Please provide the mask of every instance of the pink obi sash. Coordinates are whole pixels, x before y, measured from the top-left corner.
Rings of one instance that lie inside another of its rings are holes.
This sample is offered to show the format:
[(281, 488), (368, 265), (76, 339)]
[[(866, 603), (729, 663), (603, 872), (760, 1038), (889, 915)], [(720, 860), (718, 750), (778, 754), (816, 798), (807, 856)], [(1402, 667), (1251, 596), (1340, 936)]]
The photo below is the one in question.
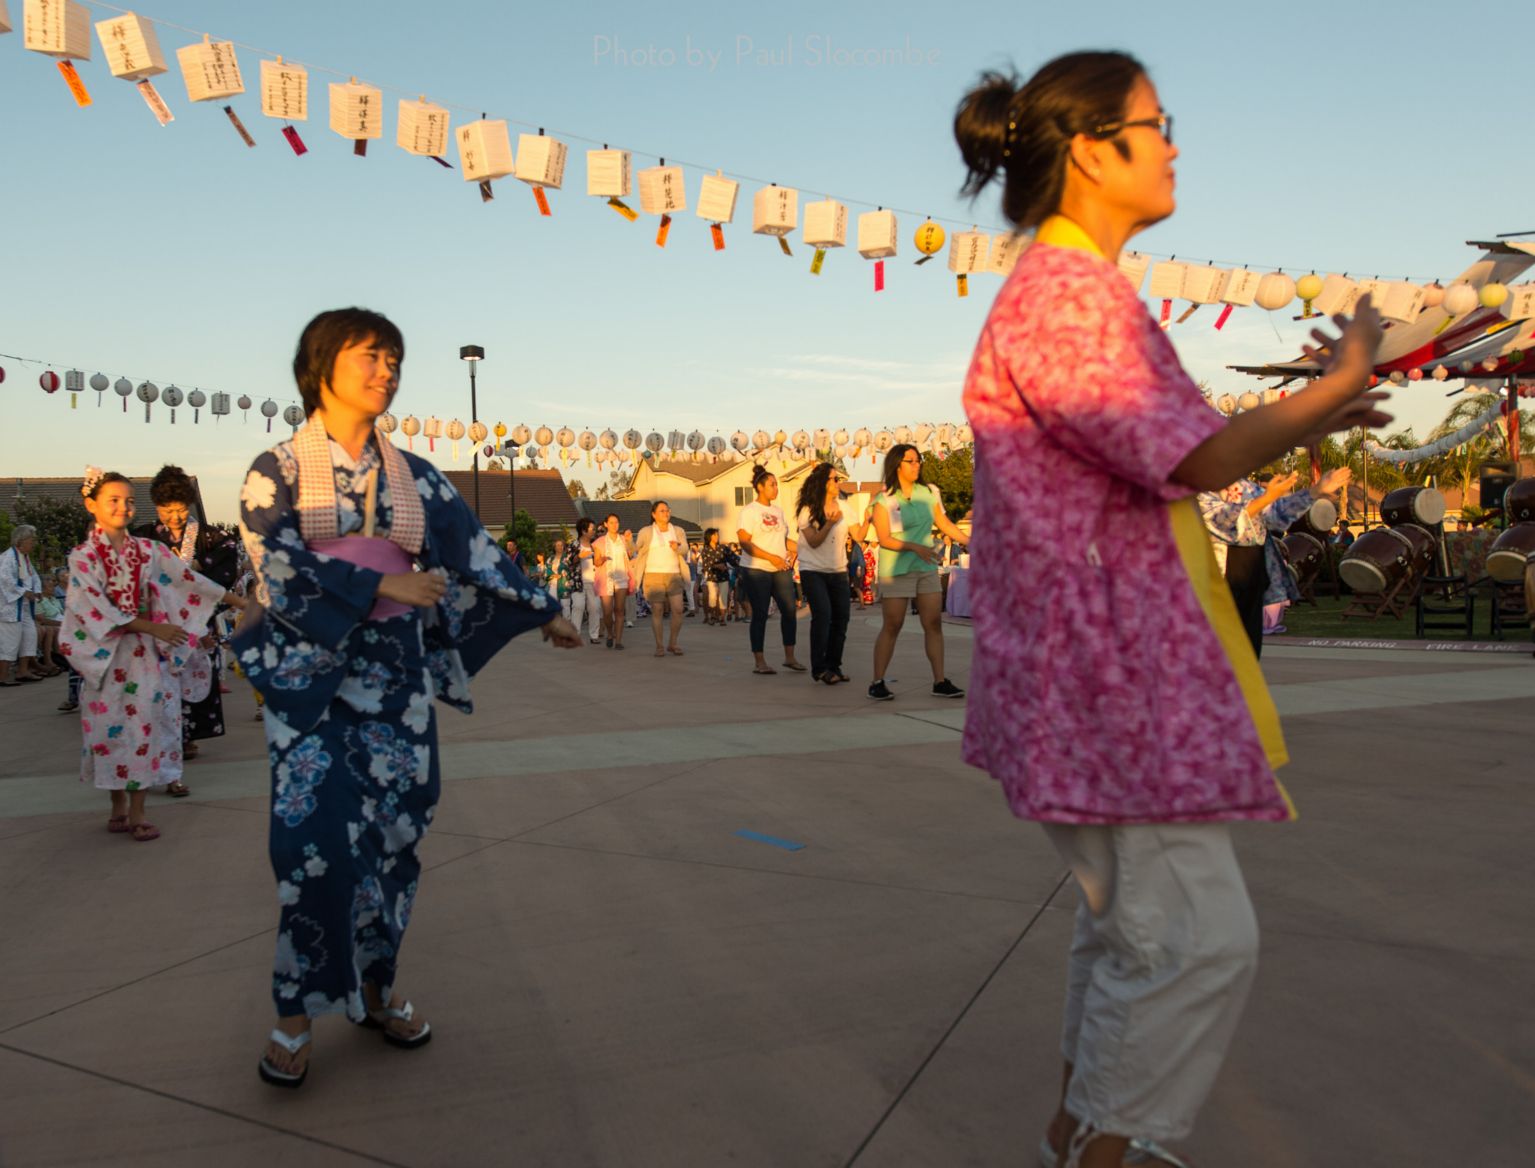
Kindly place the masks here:
[[(308, 544), (310, 550), (385, 574), (405, 573), (414, 570), (414, 561), (410, 554), (390, 539), (359, 536), (347, 536), (338, 538), (314, 541)], [(367, 619), (380, 620), (411, 612), (411, 606), (401, 602), (378, 597)]]

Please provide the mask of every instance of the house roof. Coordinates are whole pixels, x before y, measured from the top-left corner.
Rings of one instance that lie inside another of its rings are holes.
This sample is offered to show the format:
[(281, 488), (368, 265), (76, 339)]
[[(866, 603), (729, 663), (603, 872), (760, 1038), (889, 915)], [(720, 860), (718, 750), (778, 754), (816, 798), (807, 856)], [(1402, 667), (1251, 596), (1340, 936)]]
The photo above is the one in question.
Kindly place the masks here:
[[(0, 509), (15, 520), (18, 493), (26, 500), (51, 499), (64, 503), (83, 506), (80, 490), (82, 480), (80, 476), (41, 478), (11, 478), (0, 480)], [(154, 519), (155, 511), (150, 495), (151, 477), (129, 478), (133, 488), (137, 522)], [(194, 489), (197, 493), (196, 512), (201, 523), (207, 524), (207, 517), (196, 476), (191, 476)]]
[[(509, 472), (481, 467), (479, 472), (480, 520), (488, 528), (504, 527), (510, 522), (512, 514), (510, 493), (514, 485), (517, 509), (529, 513), (539, 528), (556, 529), (562, 525), (573, 527), (579, 515), (560, 471), (556, 469), (520, 469), (515, 472), (515, 484), (510, 483)], [(471, 470), (445, 470), (444, 474), (473, 510), (474, 504), (473, 474)]]
[[(618, 514), (621, 530), (639, 531), (652, 523), (650, 513), (653, 501), (635, 499), (613, 500), (594, 500), (584, 499), (576, 502), (583, 516), (592, 518), (600, 527), (609, 513)], [(690, 540), (701, 536), (702, 530), (699, 525), (674, 515), (670, 522), (683, 530)]]
[(667, 459), (657, 462), (653, 461), (648, 464), (654, 474), (671, 474), (698, 483), (706, 482), (721, 473), (720, 468), (712, 462), (699, 462)]

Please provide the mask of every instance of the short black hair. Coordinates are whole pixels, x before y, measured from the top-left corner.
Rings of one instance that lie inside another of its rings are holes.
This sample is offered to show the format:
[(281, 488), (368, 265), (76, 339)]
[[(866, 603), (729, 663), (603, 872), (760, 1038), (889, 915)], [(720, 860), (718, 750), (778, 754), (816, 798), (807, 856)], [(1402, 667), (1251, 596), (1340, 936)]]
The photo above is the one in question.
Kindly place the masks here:
[(184, 503), (190, 508), (196, 506), (196, 489), (190, 477), (182, 468), (172, 465), (164, 465), (156, 474), (150, 483), (150, 495), (154, 506), (160, 507), (175, 503)]
[(351, 343), (370, 338), (393, 353), (401, 364), (406, 354), (403, 338), (398, 327), (381, 314), (367, 309), (351, 307), (322, 312), (307, 324), (299, 340), (293, 363), (294, 374), (306, 415), (312, 414), (321, 404), (321, 383), (331, 377), (338, 354)]

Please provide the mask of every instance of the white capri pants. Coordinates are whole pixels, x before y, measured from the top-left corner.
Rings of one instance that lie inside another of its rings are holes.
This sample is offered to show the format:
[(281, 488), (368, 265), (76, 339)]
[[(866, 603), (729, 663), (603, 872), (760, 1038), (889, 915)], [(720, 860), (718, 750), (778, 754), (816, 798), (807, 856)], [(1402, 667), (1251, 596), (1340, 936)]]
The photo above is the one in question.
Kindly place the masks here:
[(1065, 1109), (1080, 1122), (1104, 1133), (1162, 1142), (1186, 1138), (1214, 1083), (1238, 1023), (1255, 972), (1258, 949), (1257, 924), (1225, 823), (1109, 826), (1045, 824), (1044, 828), (1078, 883), (1081, 895), (1070, 952), (1062, 1054), (1073, 1067)]
[(0, 661), (13, 662), (21, 658), (30, 658), (37, 656), (37, 630), (34, 620), (27, 619), (22, 621), (0, 621)]
[(594, 588), (589, 586), (584, 586), (582, 591), (570, 593), (567, 599), (569, 606), (569, 618), (579, 634), (584, 615), (589, 623), (589, 635), (591, 640), (595, 641), (601, 638), (602, 614), (602, 603)]

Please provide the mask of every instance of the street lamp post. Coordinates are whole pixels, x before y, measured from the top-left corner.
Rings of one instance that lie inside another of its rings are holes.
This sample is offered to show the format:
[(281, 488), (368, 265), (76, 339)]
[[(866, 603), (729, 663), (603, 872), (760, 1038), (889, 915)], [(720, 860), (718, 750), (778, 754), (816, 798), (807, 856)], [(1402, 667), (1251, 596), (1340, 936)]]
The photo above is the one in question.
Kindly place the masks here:
[[(485, 355), (483, 347), (476, 345), (467, 345), (460, 348), (460, 358), (469, 364), (471, 392), (471, 423), (477, 422), (476, 367)], [(478, 477), (478, 443), (472, 443), (472, 476), (475, 516), (483, 525), (483, 521), (480, 517), (480, 499)]]
[(515, 441), (506, 443), (506, 449), (510, 452), (508, 459), (510, 510), (511, 515), (510, 524), (511, 529), (515, 531), (516, 506), (515, 501), (515, 459), (520, 448)]

